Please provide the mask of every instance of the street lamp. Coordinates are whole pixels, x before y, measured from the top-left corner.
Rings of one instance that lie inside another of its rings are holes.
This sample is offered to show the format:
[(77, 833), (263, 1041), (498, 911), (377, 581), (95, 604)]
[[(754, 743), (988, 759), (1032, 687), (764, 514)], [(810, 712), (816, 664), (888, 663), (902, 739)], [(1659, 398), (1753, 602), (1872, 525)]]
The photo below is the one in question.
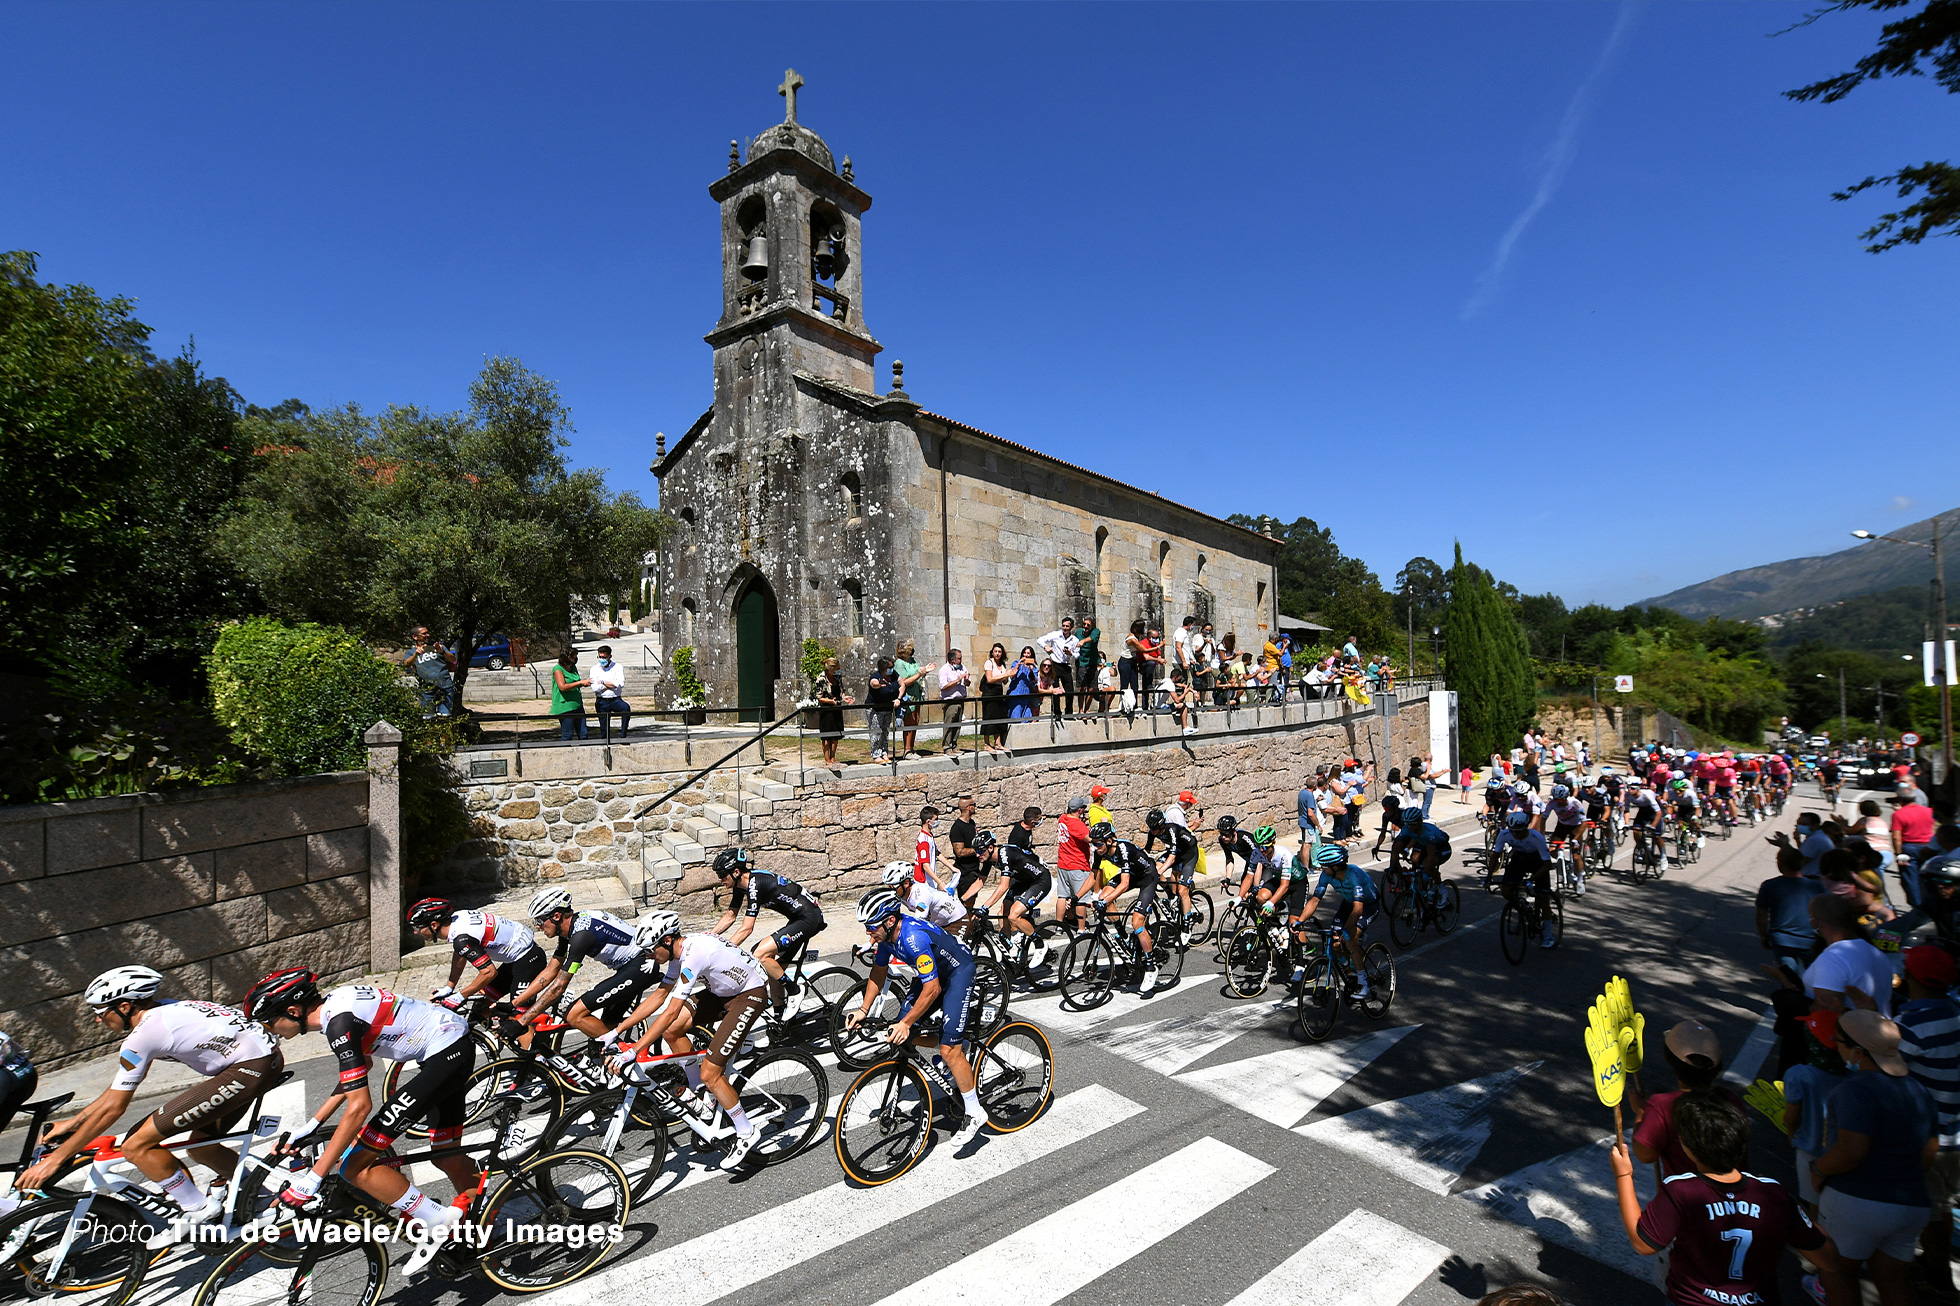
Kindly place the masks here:
[(1877, 539), (1929, 548), (1931, 552), (1935, 571), (1934, 585), (1936, 608), (1934, 667), (1940, 694), (1940, 710), (1943, 768), (1949, 772), (1952, 766), (1951, 668), (1946, 657), (1948, 627), (1943, 573), (1942, 538), (1942, 516), (1935, 516), (1931, 522), (1930, 541), (1911, 540), (1859, 530), (1852, 531), (1854, 537), (1863, 540)]
[[(1848, 742), (1848, 713), (1844, 672), (1841, 667), (1838, 674), (1840, 689), (1840, 730), (1839, 743), (1841, 747)], [(1817, 678), (1823, 679), (1827, 678), (1824, 673), (1816, 673)]]

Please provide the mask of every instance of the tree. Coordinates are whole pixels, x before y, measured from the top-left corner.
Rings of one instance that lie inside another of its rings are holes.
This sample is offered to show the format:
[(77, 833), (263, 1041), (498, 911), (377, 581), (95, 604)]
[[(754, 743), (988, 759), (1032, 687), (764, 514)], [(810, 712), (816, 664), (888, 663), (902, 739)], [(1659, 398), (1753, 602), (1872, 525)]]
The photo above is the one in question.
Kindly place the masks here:
[(1448, 682), (1459, 695), (1459, 728), (1463, 757), (1475, 759), (1508, 749), (1535, 709), (1535, 688), (1523, 632), (1485, 572), (1464, 560), (1459, 542), (1451, 572), (1443, 651)]
[(1440, 565), (1423, 555), (1409, 560), (1395, 578), (1396, 593), (1400, 600), (1395, 611), (1406, 631), (1412, 626), (1420, 639), (1427, 639), (1430, 626), (1440, 623), (1446, 603), (1449, 579)]
[[(1951, 93), (1960, 92), (1960, 0), (1927, 0), (1919, 11), (1883, 26), (1877, 49), (1859, 61), (1852, 70), (1784, 93), (1793, 100), (1836, 103), (1867, 80), (1902, 75), (1923, 76), (1922, 63), (1933, 65), (1935, 79)], [(1929, 235), (1960, 235), (1960, 169), (1946, 162), (1904, 166), (1885, 176), (1871, 176), (1832, 196), (1841, 202), (1868, 189), (1892, 185), (1902, 200), (1922, 192), (1922, 197), (1901, 210), (1881, 215), (1879, 222), (1861, 234), (1869, 253), (1883, 252), (1904, 243), (1918, 244)], [(1906, 8), (1917, 0), (1841, 0), (1821, 13), (1858, 8), (1886, 11)], [(1822, 13), (1807, 18), (1800, 26), (1819, 18)]]
[(1303, 516), (1287, 526), (1272, 518), (1236, 514), (1228, 518), (1232, 523), (1275, 536), (1281, 543), (1277, 572), (1279, 609), (1284, 615), (1317, 619), (1335, 628), (1337, 640), (1353, 633), (1365, 649), (1395, 648), (1400, 627), (1397, 612), (1378, 578), (1362, 560), (1342, 554), (1330, 530)]
[(472, 384), (468, 411), (441, 415), (406, 406), (371, 417), (354, 406), (284, 417), (246, 417), (258, 457), (237, 511), (219, 528), (219, 544), (228, 558), (259, 585), (274, 612), (284, 617), (352, 625), (377, 642), (394, 642), (419, 623), (455, 643), (460, 663), (458, 697), (474, 652), (487, 634), (555, 634), (568, 630), (570, 595), (622, 593), (637, 579), (645, 553), (656, 547), (669, 521), (630, 494), (607, 491), (601, 471), (568, 469), (563, 454), (571, 424), (555, 385), (508, 358), (494, 358)]

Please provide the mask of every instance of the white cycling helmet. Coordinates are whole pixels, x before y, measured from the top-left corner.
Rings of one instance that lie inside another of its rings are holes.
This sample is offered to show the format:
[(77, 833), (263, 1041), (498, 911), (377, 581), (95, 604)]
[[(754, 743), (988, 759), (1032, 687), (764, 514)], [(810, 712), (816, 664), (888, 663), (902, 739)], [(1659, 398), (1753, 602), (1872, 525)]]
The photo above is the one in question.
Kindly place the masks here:
[(146, 966), (130, 965), (114, 968), (99, 975), (87, 986), (83, 996), (86, 1004), (95, 1009), (105, 1008), (123, 1001), (142, 1001), (154, 998), (159, 991), (163, 978), (159, 972)]
[(882, 887), (869, 890), (860, 898), (855, 912), (860, 923), (869, 927), (875, 927), (900, 912), (900, 901), (896, 891)]
[(1604, 765), (1599, 768), (1600, 775), (1605, 776), (1609, 776), (1615, 774), (1614, 768), (1610, 765)]
[(887, 864), (883, 871), (882, 882), (885, 886), (896, 887), (911, 881), (916, 877), (913, 864), (895, 860)]
[(652, 913), (638, 925), (635, 935), (635, 945), (642, 949), (650, 949), (681, 933), (682, 929), (680, 917), (675, 912), (664, 910)]
[(572, 898), (569, 890), (561, 886), (551, 886), (540, 889), (532, 898), (529, 905), (529, 916), (534, 921), (541, 921), (557, 912), (570, 909), (572, 905)]

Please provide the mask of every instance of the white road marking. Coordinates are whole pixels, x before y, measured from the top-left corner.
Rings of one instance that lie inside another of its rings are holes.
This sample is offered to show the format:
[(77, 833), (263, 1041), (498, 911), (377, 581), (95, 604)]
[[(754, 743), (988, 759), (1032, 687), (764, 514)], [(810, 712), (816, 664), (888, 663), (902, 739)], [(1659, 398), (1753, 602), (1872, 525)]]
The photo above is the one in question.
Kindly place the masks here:
[(1246, 1033), (1276, 1020), (1273, 1008), (1265, 1004), (1240, 1003), (1229, 1007), (1176, 1016), (1141, 1024), (1094, 1030), (1085, 1036), (1086, 1040), (1159, 1073), (1173, 1074), (1202, 1059)]
[(1774, 1044), (1776, 1015), (1773, 1008), (1764, 1013), (1722, 1077), (1724, 1081), (1745, 1088), (1751, 1086)]
[(1509, 1070), (1322, 1120), (1294, 1130), (1304, 1136), (1355, 1155), (1428, 1190), (1445, 1196), (1491, 1136), (1490, 1108), (1504, 1093), (1543, 1062), (1534, 1062)]
[[(971, 1254), (885, 1299), (877, 1306), (902, 1306), (922, 1300), (992, 1306), (1011, 1301), (1016, 1306), (1050, 1306), (1188, 1225), (1275, 1171), (1276, 1167), (1207, 1136), (1162, 1159)], [(1112, 1236), (1084, 1237), (1084, 1230), (1101, 1230)]]
[(1141, 1113), (1145, 1108), (1101, 1086), (1092, 1085), (1055, 1101), (1044, 1117), (1022, 1132), (992, 1138), (969, 1157), (957, 1158), (942, 1144), (911, 1173), (878, 1188), (855, 1188), (843, 1181), (647, 1256), (595, 1272), (578, 1284), (577, 1294), (583, 1302), (638, 1306), (647, 1299), (648, 1284), (662, 1284), (663, 1294), (700, 1306), (858, 1241), (926, 1207), (1018, 1169)]
[[(1644, 1281), (1652, 1279), (1653, 1261), (1634, 1252), (1624, 1236), (1610, 1164), (1611, 1137), (1529, 1166), (1495, 1181), (1459, 1195), (1526, 1228), (1547, 1242), (1558, 1244)], [(1643, 1207), (1657, 1195), (1653, 1166), (1635, 1165), (1636, 1192)]]
[(1450, 1253), (1448, 1248), (1369, 1211), (1357, 1208), (1226, 1305), (1240, 1306), (1395, 1306), (1432, 1274)]
[(1413, 1025), (1377, 1031), (1325, 1044), (1292, 1047), (1246, 1059), (1219, 1064), (1177, 1076), (1177, 1080), (1282, 1128), (1294, 1127), (1351, 1078), (1420, 1026)]

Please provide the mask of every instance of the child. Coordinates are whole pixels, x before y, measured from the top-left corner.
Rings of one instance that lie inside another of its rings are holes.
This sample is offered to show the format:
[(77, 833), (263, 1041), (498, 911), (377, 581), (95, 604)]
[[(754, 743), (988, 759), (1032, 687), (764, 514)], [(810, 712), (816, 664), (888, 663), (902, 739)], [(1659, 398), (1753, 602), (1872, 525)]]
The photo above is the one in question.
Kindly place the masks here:
[(1719, 1045), (1714, 1033), (1698, 1021), (1682, 1021), (1667, 1031), (1663, 1044), (1663, 1057), (1676, 1076), (1678, 1091), (1653, 1094), (1643, 1099), (1630, 1081), (1626, 1098), (1636, 1123), (1631, 1142), (1632, 1153), (1643, 1163), (1661, 1162), (1663, 1178), (1693, 1168), (1683, 1149), (1671, 1116), (1673, 1106), (1691, 1091), (1712, 1090), (1741, 1109), (1741, 1105), (1727, 1089), (1711, 1089), (1723, 1067)]
[(1786, 1246), (1830, 1274), (1834, 1304), (1845, 1283), (1826, 1239), (1781, 1184), (1740, 1172), (1749, 1151), (1749, 1123), (1741, 1107), (1726, 1095), (1696, 1090), (1678, 1098), (1671, 1114), (1691, 1170), (1664, 1178), (1654, 1201), (1641, 1210), (1634, 1186), (1632, 1157), (1617, 1139), (1610, 1155), (1624, 1229), (1634, 1251), (1646, 1256), (1671, 1247), (1665, 1290), (1666, 1301), (1684, 1306), (1704, 1306), (1710, 1302), (1773, 1302), (1779, 1300), (1778, 1269)]
[(1809, 1214), (1815, 1214), (1818, 1197), (1810, 1172), (1813, 1162), (1825, 1149), (1825, 1102), (1833, 1091), (1846, 1081), (1842, 1059), (1836, 1051), (1838, 1014), (1821, 1010), (1800, 1019), (1808, 1029), (1805, 1059), (1786, 1068), (1783, 1080), (1786, 1105), (1783, 1124), (1789, 1129), (1795, 1156), (1798, 1195)]

